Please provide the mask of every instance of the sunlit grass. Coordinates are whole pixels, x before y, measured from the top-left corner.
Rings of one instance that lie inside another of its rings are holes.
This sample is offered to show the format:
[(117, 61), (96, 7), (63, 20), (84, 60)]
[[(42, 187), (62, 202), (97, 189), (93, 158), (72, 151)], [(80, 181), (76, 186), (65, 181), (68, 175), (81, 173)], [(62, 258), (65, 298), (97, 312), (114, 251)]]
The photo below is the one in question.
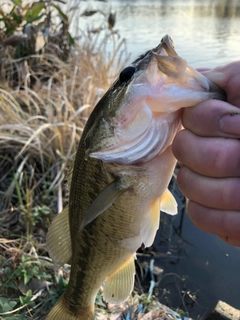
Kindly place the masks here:
[[(12, 202), (12, 188), (8, 191), (9, 185), (4, 184), (7, 176), (15, 174), (15, 179), (19, 180), (25, 170), (29, 171), (29, 163), (35, 171), (34, 165), (40, 170), (42, 175), (46, 175), (50, 172), (54, 177), (51, 183), (50, 189), (55, 189), (65, 178), (66, 168), (75, 152), (87, 119), (92, 109), (109, 85), (109, 77), (112, 72), (112, 61), (107, 61), (103, 53), (95, 48), (89, 49), (90, 43), (87, 48), (77, 47), (71, 55), (67, 64), (52, 55), (45, 55), (33, 56), (26, 60), (11, 61), (6, 59), (1, 67), (5, 72), (8, 82), (2, 80), (0, 91), (0, 148), (2, 167), (8, 168), (7, 163), (10, 163), (9, 170), (4, 170), (4, 176), (1, 176), (2, 192), (8, 203)], [(119, 68), (114, 68), (115, 76), (119, 72)], [(34, 68), (37, 72), (29, 66), (34, 63)], [(13, 159), (15, 169), (13, 170)], [(17, 63), (18, 68), (14, 68)], [(6, 189), (8, 190), (6, 198)]]

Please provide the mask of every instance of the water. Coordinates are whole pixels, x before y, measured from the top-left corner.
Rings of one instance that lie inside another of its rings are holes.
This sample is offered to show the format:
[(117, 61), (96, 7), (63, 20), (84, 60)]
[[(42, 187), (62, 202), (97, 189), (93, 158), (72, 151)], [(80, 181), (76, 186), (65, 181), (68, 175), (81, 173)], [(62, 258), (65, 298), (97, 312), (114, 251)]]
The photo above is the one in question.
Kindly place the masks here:
[[(231, 62), (240, 58), (240, 0), (234, 0), (140, 0), (124, 1), (113, 0), (107, 2), (89, 3), (90, 9), (99, 8), (105, 11), (117, 12), (117, 22), (113, 30), (118, 30), (121, 37), (126, 39), (127, 47), (132, 59), (147, 50), (156, 46), (165, 34), (169, 34), (174, 41), (177, 53), (188, 61), (192, 67), (213, 67)], [(223, 300), (236, 308), (240, 309), (240, 278), (239, 274), (240, 258), (240, 249), (228, 245), (213, 235), (202, 232), (193, 225), (183, 209), (182, 214), (178, 214), (171, 222), (169, 217), (163, 218), (168, 220), (167, 224), (162, 223), (161, 232), (157, 236), (153, 247), (162, 257), (155, 256), (155, 265), (164, 268), (165, 274), (174, 273), (182, 277), (186, 277), (186, 281), (181, 281), (175, 276), (167, 276), (163, 279), (158, 288), (159, 296), (162, 302), (168, 303), (172, 306), (188, 310), (191, 316), (196, 320), (199, 315), (202, 320), (207, 312), (219, 300)], [(101, 15), (98, 14), (85, 20), (96, 26), (101, 26)], [(107, 50), (111, 51), (111, 44)], [(178, 199), (182, 198), (178, 194)]]
[(162, 213), (161, 226), (158, 232), (152, 249), (155, 256), (151, 256), (148, 260), (154, 258), (156, 266), (163, 268), (165, 276), (156, 288), (160, 301), (175, 308), (179, 307), (183, 310), (188, 312), (193, 319), (204, 319), (207, 314), (216, 304), (220, 299), (240, 310), (240, 298), (239, 300), (240, 286), (239, 268), (240, 262), (240, 248), (231, 246), (224, 242), (214, 235), (201, 231), (191, 222), (186, 213), (184, 202), (184, 198), (176, 186), (176, 181), (170, 188), (178, 202), (179, 210), (179, 214), (173, 217)]
[[(176, 50), (180, 56), (184, 58), (194, 67), (212, 67), (230, 62), (239, 59), (240, 47), (240, 4), (239, 0), (136, 0), (109, 0), (107, 3), (101, 2), (90, 3), (90, 9), (98, 8), (106, 12), (108, 10), (117, 13), (115, 29), (117, 29), (122, 37), (126, 39), (128, 51), (130, 52), (133, 59), (144, 51), (156, 46), (165, 34), (169, 34), (174, 41)], [(86, 18), (89, 21), (94, 21), (96, 26), (101, 24), (101, 16), (97, 14), (92, 19)], [(81, 19), (82, 24), (85, 20)]]

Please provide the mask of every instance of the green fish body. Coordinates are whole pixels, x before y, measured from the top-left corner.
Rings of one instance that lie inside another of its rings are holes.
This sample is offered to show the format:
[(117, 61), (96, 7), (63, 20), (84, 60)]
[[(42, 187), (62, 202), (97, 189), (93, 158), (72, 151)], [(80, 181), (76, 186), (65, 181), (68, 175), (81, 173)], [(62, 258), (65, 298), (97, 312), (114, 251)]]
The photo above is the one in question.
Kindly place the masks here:
[(133, 290), (135, 270), (134, 263), (136, 250), (143, 244), (147, 247), (152, 245), (160, 220), (160, 210), (172, 214), (177, 214), (177, 203), (167, 188), (173, 172), (176, 162), (171, 149), (173, 138), (180, 129), (181, 108), (191, 107), (206, 99), (225, 99), (224, 92), (202, 75), (188, 65), (186, 61), (178, 56), (174, 49), (172, 40), (166, 35), (157, 47), (147, 52), (122, 71), (119, 77), (99, 102), (91, 114), (83, 132), (71, 171), (69, 204), (53, 221), (47, 236), (47, 243), (51, 257), (57, 264), (62, 265), (71, 259), (71, 271), (69, 283), (65, 292), (47, 316), (47, 320), (94, 320), (94, 304), (96, 295), (101, 285), (105, 282), (103, 297), (106, 301), (117, 304), (126, 300)]

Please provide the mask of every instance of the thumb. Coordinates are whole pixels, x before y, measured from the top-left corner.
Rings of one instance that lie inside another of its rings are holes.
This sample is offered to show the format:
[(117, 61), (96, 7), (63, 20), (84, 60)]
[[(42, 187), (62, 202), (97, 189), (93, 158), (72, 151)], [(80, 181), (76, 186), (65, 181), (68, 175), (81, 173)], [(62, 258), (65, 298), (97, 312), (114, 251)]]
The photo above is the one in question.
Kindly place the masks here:
[(226, 92), (227, 96), (227, 101), (232, 104), (238, 107), (240, 107), (240, 94), (239, 90), (240, 84), (240, 61), (235, 61), (224, 66), (220, 66), (209, 70), (203, 71), (201, 73), (214, 83), (224, 90)]
[(214, 83), (223, 89), (226, 89), (227, 81), (228, 83), (228, 76), (222, 67), (216, 67), (216, 68), (204, 71), (201, 71), (201, 73)]

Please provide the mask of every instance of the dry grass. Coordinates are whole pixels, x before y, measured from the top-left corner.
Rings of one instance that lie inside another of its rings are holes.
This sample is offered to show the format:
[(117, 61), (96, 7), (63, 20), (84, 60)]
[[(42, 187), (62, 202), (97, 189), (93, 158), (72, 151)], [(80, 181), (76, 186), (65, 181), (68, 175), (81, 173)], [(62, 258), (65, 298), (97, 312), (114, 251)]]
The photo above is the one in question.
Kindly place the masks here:
[[(70, 160), (75, 152), (83, 129), (90, 112), (101, 96), (107, 89), (111, 80), (119, 71), (119, 65), (113, 70), (113, 59), (107, 60), (103, 52), (94, 48), (92, 42), (84, 47), (77, 47), (71, 55), (67, 63), (65, 63), (54, 56), (49, 54), (31, 56), (27, 59), (17, 60), (5, 59), (1, 64), (0, 101), (0, 143), (1, 165), (0, 196), (6, 210), (11, 203), (17, 204), (13, 197), (14, 186), (18, 182), (21, 187), (23, 178), (26, 172), (31, 173), (31, 177), (27, 177), (31, 182), (29, 187), (33, 193), (42, 183), (52, 181), (49, 190), (55, 190), (61, 186)], [(58, 211), (62, 206), (62, 200), (58, 198)], [(60, 195), (60, 189), (57, 194)]]
[[(91, 34), (81, 46), (75, 46), (65, 63), (55, 55), (45, 52), (41, 54), (18, 59), (11, 58), (11, 49), (5, 50), (5, 54), (0, 61), (0, 232), (2, 239), (0, 239), (0, 285), (3, 290), (0, 296), (0, 310), (4, 310), (4, 296), (10, 298), (11, 306), (7, 304), (7, 311), (0, 314), (4, 319), (21, 318), (26, 319), (30, 318), (42, 319), (44, 313), (63, 291), (68, 278), (67, 272), (63, 278), (61, 269), (57, 270), (50, 259), (46, 257), (45, 236), (48, 227), (54, 214), (60, 211), (67, 200), (67, 193), (65, 181), (66, 173), (78, 145), (85, 124), (91, 111), (126, 62), (121, 56), (118, 60), (114, 59), (124, 43), (122, 39), (111, 56), (107, 56), (106, 47), (107, 35), (101, 43), (101, 48), (96, 46), (98, 34), (94, 38)], [(22, 274), (29, 274), (29, 279), (36, 278), (40, 271), (44, 274), (38, 283), (38, 288), (35, 293)], [(32, 275), (29, 269), (22, 270), (28, 264), (34, 266), (37, 273)], [(31, 296), (27, 302), (26, 289), (31, 290)], [(19, 302), (21, 295), (25, 298)], [(49, 282), (47, 274), (51, 274)], [(110, 36), (115, 38), (114, 33)], [(6, 269), (8, 273), (6, 279)], [(54, 301), (51, 297), (55, 296)]]

